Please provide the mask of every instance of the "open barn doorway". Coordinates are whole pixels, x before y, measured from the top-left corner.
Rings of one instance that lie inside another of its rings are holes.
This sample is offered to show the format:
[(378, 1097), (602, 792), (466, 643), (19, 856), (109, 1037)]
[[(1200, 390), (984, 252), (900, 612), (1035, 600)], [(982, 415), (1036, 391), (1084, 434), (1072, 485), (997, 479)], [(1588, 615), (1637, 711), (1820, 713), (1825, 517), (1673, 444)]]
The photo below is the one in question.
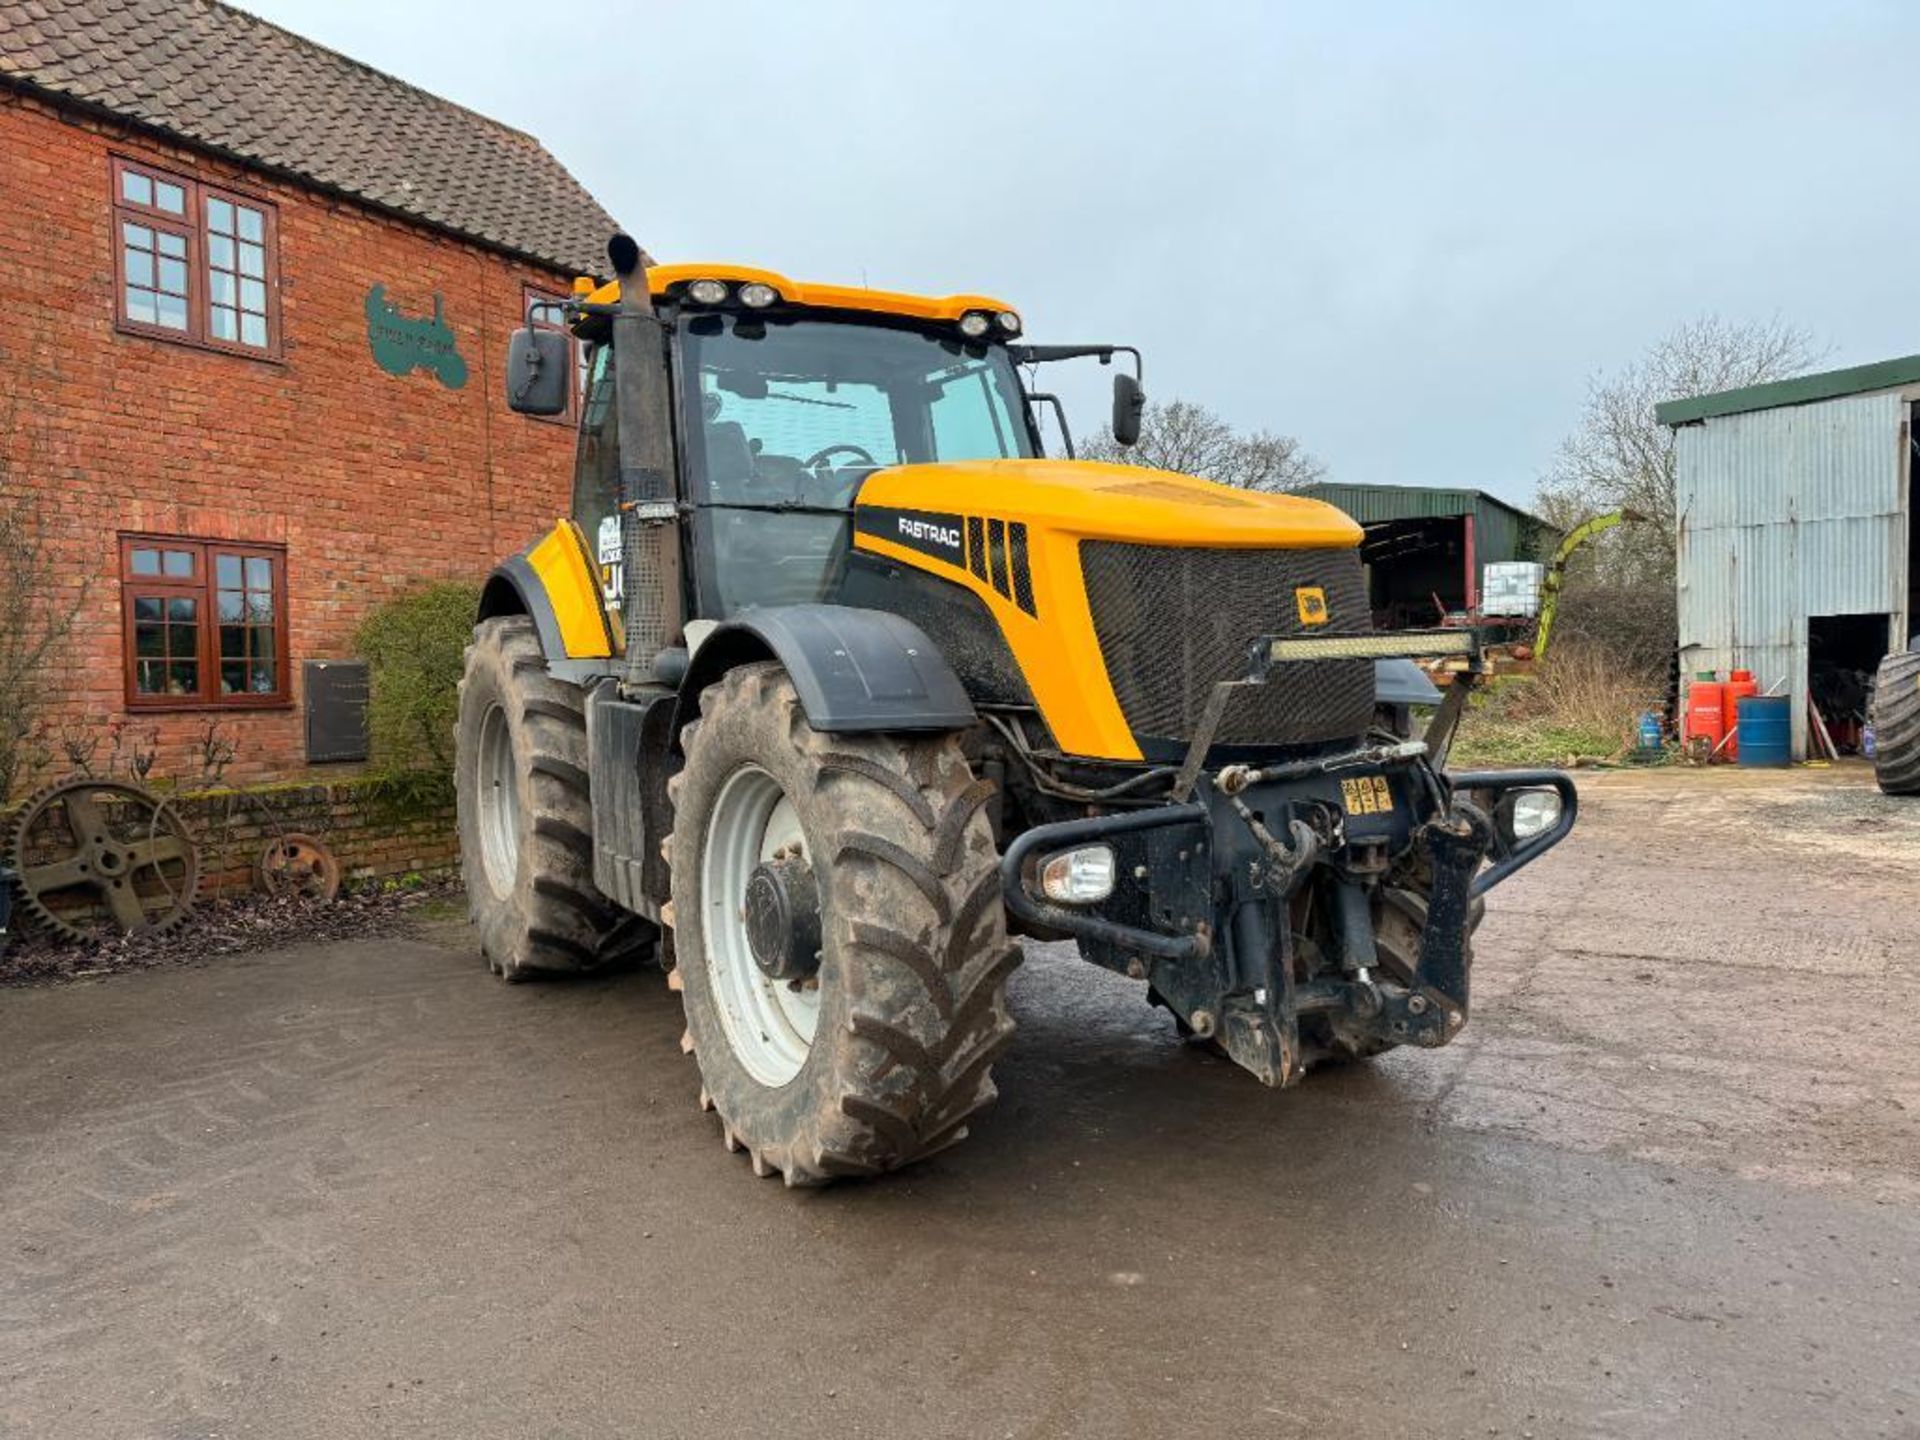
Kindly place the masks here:
[[(1810, 617), (1808, 624), (1808, 692), (1813, 708), (1809, 715), (1809, 727), (1816, 730), (1822, 723), (1838, 754), (1859, 754), (1874, 673), (1890, 647), (1891, 617), (1884, 613)], [(1809, 754), (1816, 752), (1817, 741), (1809, 743)]]

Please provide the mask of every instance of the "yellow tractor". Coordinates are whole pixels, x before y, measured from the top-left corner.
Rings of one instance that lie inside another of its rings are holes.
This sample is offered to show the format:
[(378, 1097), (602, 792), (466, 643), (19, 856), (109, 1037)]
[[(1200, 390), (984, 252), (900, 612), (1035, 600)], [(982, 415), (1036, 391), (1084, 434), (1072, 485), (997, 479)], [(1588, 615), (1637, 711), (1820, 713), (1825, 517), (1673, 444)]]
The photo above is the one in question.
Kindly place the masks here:
[(1444, 655), (1472, 669), (1472, 631), (1373, 632), (1353, 521), (1325, 504), (1148, 469), (1045, 457), (1027, 374), (1047, 362), (1117, 359), (1112, 427), (1122, 444), (1137, 438), (1143, 400), (1138, 353), (1123, 345), (1028, 345), (1014, 309), (986, 296), (925, 297), (801, 282), (725, 264), (649, 267), (629, 237), (614, 237), (611, 282), (576, 284), (566, 332), (529, 327), (508, 348), (510, 403), (523, 413), (562, 414), (583, 353), (586, 374), (571, 517), (494, 572), (485, 588), (461, 691), (457, 773), (465, 876), (487, 964), (505, 979), (587, 970), (655, 948), (685, 1006), (687, 1048), (727, 1145), (794, 1186), (890, 1171), (953, 1144), (995, 1093), (989, 1069), (1014, 1032), (1004, 993), (1021, 935), (1076, 942), (1086, 960), (1136, 979), (1189, 1037), (1215, 1046), (1269, 1085), (1288, 1085), (1315, 1063), (1452, 1040), (1468, 1017), (1469, 937), (1483, 891), (1568, 833), (1573, 787), (1559, 774), (1446, 776), (1413, 733), (1413, 708), (1440, 698), (1412, 661)]

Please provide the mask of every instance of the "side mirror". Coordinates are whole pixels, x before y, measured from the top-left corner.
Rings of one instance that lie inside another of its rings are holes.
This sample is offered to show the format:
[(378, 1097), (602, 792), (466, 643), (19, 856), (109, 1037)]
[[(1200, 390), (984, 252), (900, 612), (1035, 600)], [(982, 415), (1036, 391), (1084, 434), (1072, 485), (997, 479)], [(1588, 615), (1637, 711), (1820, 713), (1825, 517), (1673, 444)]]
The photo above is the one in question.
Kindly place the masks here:
[(516, 413), (540, 416), (557, 416), (566, 412), (571, 376), (571, 341), (568, 335), (556, 329), (524, 327), (512, 332), (507, 357), (507, 394), (510, 409)]
[(1145, 395), (1140, 383), (1133, 377), (1124, 373), (1117, 373), (1114, 378), (1111, 429), (1115, 440), (1121, 447), (1130, 447), (1136, 444), (1140, 437)]

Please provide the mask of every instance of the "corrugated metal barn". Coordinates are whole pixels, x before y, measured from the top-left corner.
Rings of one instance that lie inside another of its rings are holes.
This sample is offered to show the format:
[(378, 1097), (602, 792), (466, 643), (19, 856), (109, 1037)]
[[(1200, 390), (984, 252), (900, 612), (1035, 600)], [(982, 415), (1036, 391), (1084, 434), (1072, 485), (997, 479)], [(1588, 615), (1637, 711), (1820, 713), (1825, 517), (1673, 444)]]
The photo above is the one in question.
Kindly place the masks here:
[(1791, 696), (1794, 758), (1807, 756), (1809, 695), (1814, 696), (1830, 729), (1849, 730), (1860, 676), (1891, 650), (1904, 648), (1920, 605), (1912, 483), (1916, 404), (1920, 402), (1920, 356), (1677, 401), (1658, 406), (1658, 419), (1675, 430), (1680, 663), (1684, 673), (1748, 667), (1764, 689), (1781, 684)]
[(1547, 523), (1483, 491), (1394, 485), (1324, 483), (1303, 488), (1299, 493), (1335, 505), (1363, 526), (1366, 532), (1362, 554), (1368, 566), (1371, 605), (1378, 623), (1391, 626), (1428, 625), (1439, 619), (1436, 611), (1471, 612), (1478, 608), (1481, 567), (1492, 562), (1545, 559), (1560, 536)]

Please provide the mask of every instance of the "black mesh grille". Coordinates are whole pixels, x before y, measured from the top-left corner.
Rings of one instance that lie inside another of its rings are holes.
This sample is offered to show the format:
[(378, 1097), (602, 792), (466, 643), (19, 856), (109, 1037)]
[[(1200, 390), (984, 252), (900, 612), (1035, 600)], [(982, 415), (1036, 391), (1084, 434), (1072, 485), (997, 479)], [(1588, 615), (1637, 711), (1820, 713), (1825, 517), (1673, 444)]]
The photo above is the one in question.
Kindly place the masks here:
[[(1247, 675), (1252, 644), (1259, 636), (1316, 633), (1301, 624), (1297, 588), (1320, 587), (1327, 601), (1329, 633), (1370, 628), (1361, 562), (1356, 550), (1189, 549), (1086, 540), (1081, 546), (1081, 561), (1092, 615), (1107, 672), (1136, 738), (1181, 741), (1192, 738), (1214, 683)], [(1266, 686), (1243, 692), (1228, 709), (1215, 741), (1231, 745), (1289, 745), (1359, 737), (1366, 732), (1374, 706), (1374, 670), (1371, 660), (1297, 663), (1277, 668)]]

